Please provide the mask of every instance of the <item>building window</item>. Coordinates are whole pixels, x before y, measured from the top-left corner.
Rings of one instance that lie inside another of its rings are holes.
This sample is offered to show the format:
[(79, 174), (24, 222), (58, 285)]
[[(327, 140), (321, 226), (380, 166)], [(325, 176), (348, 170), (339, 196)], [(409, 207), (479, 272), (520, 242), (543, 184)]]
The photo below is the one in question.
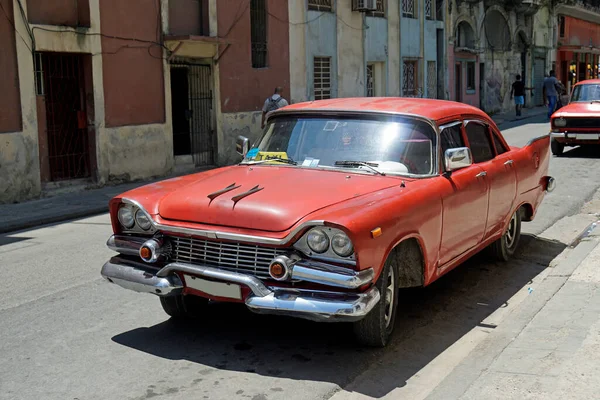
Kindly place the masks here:
[(376, 0), (377, 11), (370, 11), (366, 13), (367, 16), (385, 18), (385, 11), (384, 0)]
[(427, 20), (433, 20), (433, 6), (432, 2), (435, 0), (425, 0), (425, 15)]
[(466, 68), (466, 72), (467, 76), (466, 75), (467, 90), (471, 91), (475, 91), (476, 90), (475, 81), (475, 62), (467, 62)]
[(415, 7), (415, 0), (402, 0), (402, 16), (408, 18), (416, 18)]
[(375, 93), (374, 92), (374, 68), (373, 64), (368, 64), (366, 69), (367, 75), (367, 97), (374, 97)]
[(436, 15), (436, 19), (439, 21), (443, 21), (444, 19), (444, 0), (432, 0), (435, 1)]
[(332, 12), (332, 0), (308, 0), (308, 8), (309, 10), (322, 11)]
[(267, 67), (267, 17), (266, 0), (251, 0), (250, 4), (251, 22), (251, 38), (252, 64), (253, 68), (263, 68)]
[(37, 51), (34, 55), (35, 79), (36, 95), (45, 95), (44, 84), (43, 64), (42, 59), (42, 54)]
[(331, 57), (314, 57), (314, 92), (315, 100), (327, 99), (331, 99)]
[(413, 96), (417, 95), (417, 79), (418, 61), (403, 61), (403, 84), (402, 91), (404, 96)]
[(432, 98), (436, 98), (437, 90), (437, 70), (435, 61), (427, 61), (427, 97)]
[(564, 16), (560, 16), (559, 19), (559, 32), (560, 38), (564, 38), (565, 36), (565, 18)]

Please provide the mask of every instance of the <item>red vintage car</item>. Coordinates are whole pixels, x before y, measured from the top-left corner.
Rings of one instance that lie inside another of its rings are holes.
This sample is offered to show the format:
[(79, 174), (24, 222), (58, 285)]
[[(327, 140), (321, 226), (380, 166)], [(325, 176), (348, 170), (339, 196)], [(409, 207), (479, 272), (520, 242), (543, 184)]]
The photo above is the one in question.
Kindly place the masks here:
[(518, 246), (522, 221), (531, 221), (546, 192), (553, 190), (556, 181), (548, 176), (549, 134), (535, 139), (522, 148), (508, 146), (493, 121), (482, 111), (466, 104), (435, 100), (396, 98), (347, 98), (294, 104), (270, 113), (262, 136), (252, 147), (244, 136), (237, 139), (237, 150), (244, 158), (239, 164), (151, 184), (122, 194), (109, 201), (113, 232), (107, 246), (119, 253), (102, 267), (103, 277), (125, 288), (158, 295), (166, 313), (176, 318), (199, 314), (209, 301), (240, 302), (255, 312), (293, 316), (319, 321), (351, 321), (357, 339), (365, 345), (385, 346), (393, 332), (400, 288), (427, 286), (476, 253), (488, 247), (499, 260), (508, 260)]
[(580, 81), (573, 88), (569, 103), (555, 112), (551, 117), (551, 149), (553, 154), (558, 156), (563, 153), (565, 146), (578, 146), (594, 144), (595, 145), (600, 144), (600, 79)]

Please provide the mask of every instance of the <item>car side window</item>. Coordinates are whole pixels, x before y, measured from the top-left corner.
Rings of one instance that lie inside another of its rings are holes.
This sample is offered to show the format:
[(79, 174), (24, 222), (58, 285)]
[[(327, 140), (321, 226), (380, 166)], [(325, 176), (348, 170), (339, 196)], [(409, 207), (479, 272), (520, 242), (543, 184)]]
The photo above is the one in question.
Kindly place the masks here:
[(489, 137), (487, 125), (471, 122), (466, 125), (466, 134), (472, 154), (474, 163), (479, 163), (494, 159), (494, 151)]
[(499, 155), (504, 153), (508, 151), (499, 139), (496, 134), (493, 133), (492, 135), (494, 143), (496, 149), (496, 153)]
[(462, 124), (457, 124), (446, 128), (442, 130), (441, 135), (441, 140), (442, 154), (445, 154), (446, 150), (453, 148), (464, 147), (465, 145), (461, 133), (461, 128)]

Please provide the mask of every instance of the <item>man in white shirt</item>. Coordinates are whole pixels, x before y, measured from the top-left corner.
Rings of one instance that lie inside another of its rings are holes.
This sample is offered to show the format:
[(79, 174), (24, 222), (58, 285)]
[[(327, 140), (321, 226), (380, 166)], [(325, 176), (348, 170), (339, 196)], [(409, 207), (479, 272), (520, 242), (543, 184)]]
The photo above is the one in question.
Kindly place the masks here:
[(265, 123), (265, 115), (269, 112), (288, 105), (288, 102), (282, 97), (283, 89), (282, 87), (277, 87), (275, 90), (273, 95), (267, 98), (263, 106), (262, 111), (261, 129), (264, 129)]

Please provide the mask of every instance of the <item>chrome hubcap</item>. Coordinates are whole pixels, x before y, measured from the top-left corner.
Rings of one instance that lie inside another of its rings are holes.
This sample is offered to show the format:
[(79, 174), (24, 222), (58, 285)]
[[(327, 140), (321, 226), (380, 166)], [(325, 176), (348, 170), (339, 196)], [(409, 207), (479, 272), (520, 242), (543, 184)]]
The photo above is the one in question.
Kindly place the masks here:
[(393, 303), (395, 288), (395, 283), (394, 268), (390, 268), (388, 274), (387, 285), (385, 293), (385, 319), (386, 327), (388, 327), (391, 321), (392, 317), (393, 307)]
[(505, 232), (504, 236), (506, 243), (507, 248), (512, 248), (515, 242), (517, 231), (517, 218), (516, 211), (511, 218), (507, 231)]

